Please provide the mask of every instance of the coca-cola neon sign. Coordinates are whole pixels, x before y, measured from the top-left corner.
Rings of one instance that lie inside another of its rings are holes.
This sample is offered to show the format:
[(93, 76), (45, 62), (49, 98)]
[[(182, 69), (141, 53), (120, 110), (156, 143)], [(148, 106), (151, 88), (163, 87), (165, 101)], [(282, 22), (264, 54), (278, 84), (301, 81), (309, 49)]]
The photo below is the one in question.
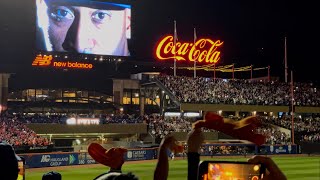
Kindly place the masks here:
[(220, 60), (220, 56), (221, 52), (219, 49), (223, 44), (224, 42), (220, 40), (212, 41), (214, 40), (202, 38), (198, 40), (194, 43), (190, 43), (184, 42), (186, 43), (177, 42), (175, 46), (174, 45), (174, 37), (170, 35), (165, 37), (161, 40), (157, 46), (156, 51), (156, 56), (159, 60), (163, 60), (174, 59), (174, 58), (179, 61), (186, 61), (188, 60), (194, 62), (194, 61), (199, 62), (209, 63), (212, 64), (216, 63)]

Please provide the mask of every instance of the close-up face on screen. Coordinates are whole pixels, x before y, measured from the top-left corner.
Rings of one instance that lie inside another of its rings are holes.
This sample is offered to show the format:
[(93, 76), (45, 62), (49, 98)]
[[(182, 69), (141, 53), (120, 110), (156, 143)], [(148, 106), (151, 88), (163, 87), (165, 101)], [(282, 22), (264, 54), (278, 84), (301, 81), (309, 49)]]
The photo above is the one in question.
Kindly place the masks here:
[(242, 164), (237, 164), (209, 163), (208, 166), (208, 173), (203, 176), (203, 180), (257, 180), (261, 179), (260, 170), (260, 165)]
[(128, 41), (131, 37), (131, 6), (129, 5), (106, 2), (102, 2), (89, 0), (36, 0), (37, 18), (37, 31), (36, 42), (37, 50), (41, 51), (58, 52), (69, 52), (87, 54), (92, 54), (118, 56), (129, 56)]

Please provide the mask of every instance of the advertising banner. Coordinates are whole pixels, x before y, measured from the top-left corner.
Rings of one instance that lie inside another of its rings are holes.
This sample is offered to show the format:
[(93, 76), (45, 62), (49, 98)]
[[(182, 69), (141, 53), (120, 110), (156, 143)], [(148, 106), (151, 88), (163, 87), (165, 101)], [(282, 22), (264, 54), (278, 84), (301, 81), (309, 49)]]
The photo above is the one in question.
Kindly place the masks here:
[(262, 146), (259, 150), (259, 154), (296, 154), (298, 153), (297, 146), (295, 145), (272, 145), (268, 146)]
[(79, 165), (88, 164), (97, 164), (97, 162), (87, 153), (80, 153), (78, 157), (79, 159), (78, 163)]
[(140, 149), (142, 150), (138, 149), (140, 150), (128, 150), (127, 155), (126, 153), (125, 160), (128, 161), (144, 160), (148, 160), (155, 159), (157, 158), (157, 149)]
[(68, 153), (64, 154), (50, 154), (24, 155), (20, 155), (25, 158), (26, 165), (28, 168), (43, 167), (50, 167), (61, 166), (76, 165), (79, 163), (78, 154), (76, 153)]
[(79, 164), (78, 162), (79, 165), (90, 164), (97, 164), (97, 163), (94, 159), (88, 158), (86, 159), (79, 159)]

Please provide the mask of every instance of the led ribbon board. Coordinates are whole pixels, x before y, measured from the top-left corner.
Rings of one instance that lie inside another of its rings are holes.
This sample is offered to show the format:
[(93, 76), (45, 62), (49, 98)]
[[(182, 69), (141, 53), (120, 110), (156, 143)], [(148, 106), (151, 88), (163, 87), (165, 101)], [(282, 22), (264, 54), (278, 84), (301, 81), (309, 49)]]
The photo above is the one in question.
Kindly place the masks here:
[(89, 63), (73, 62), (75, 61), (69, 62), (71, 61), (54, 61), (52, 55), (42, 55), (44, 56), (38, 55), (34, 60), (32, 63), (32, 66), (46, 67), (63, 68), (81, 69), (91, 69), (93, 68), (93, 64)]

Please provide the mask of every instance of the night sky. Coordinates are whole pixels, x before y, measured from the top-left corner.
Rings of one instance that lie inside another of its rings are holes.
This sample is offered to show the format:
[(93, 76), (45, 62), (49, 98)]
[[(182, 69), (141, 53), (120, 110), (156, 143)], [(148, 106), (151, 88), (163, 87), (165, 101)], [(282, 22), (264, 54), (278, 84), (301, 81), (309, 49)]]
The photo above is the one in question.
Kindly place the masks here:
[[(252, 64), (256, 67), (271, 66), (271, 76), (279, 76), (283, 81), (284, 69), (284, 36), (288, 37), (288, 66), (294, 71), (295, 79), (299, 81), (318, 81), (319, 77), (318, 35), (320, 31), (316, 28), (319, 16), (315, 4), (309, 4), (305, 1), (263, 0), (205, 0), (199, 1), (184, 0), (157, 0), (112, 1), (129, 3), (133, 5), (132, 22), (132, 38), (130, 45), (132, 57), (120, 66), (118, 71), (114, 72), (114, 64), (102, 64), (100, 68), (92, 72), (67, 72), (47, 70), (36, 70), (30, 67), (34, 55), (35, 35), (35, 15), (34, 0), (0, 0), (0, 55), (0, 71), (16, 73), (13, 85), (24, 84), (21, 86), (34, 86), (36, 82), (27, 80), (23, 78), (33, 79), (42, 76), (37, 82), (37, 86), (48, 86), (54, 82), (70, 84), (69, 80), (63, 77), (69, 76), (71, 80), (89, 76), (94, 79), (93, 83), (109, 82), (107, 78), (124, 77), (124, 74), (133, 73), (154, 68), (164, 70), (156, 61), (154, 55), (156, 42), (165, 35), (173, 33), (173, 21), (177, 20), (177, 29), (179, 40), (184, 41), (193, 41), (193, 28), (197, 28), (197, 36), (223, 40), (222, 57), (218, 65), (226, 65), (235, 63), (236, 67), (247, 66)], [(50, 72), (51, 80), (46, 78)], [(248, 76), (239, 74), (239, 78)], [(133, 67), (138, 64), (138, 68)]]

